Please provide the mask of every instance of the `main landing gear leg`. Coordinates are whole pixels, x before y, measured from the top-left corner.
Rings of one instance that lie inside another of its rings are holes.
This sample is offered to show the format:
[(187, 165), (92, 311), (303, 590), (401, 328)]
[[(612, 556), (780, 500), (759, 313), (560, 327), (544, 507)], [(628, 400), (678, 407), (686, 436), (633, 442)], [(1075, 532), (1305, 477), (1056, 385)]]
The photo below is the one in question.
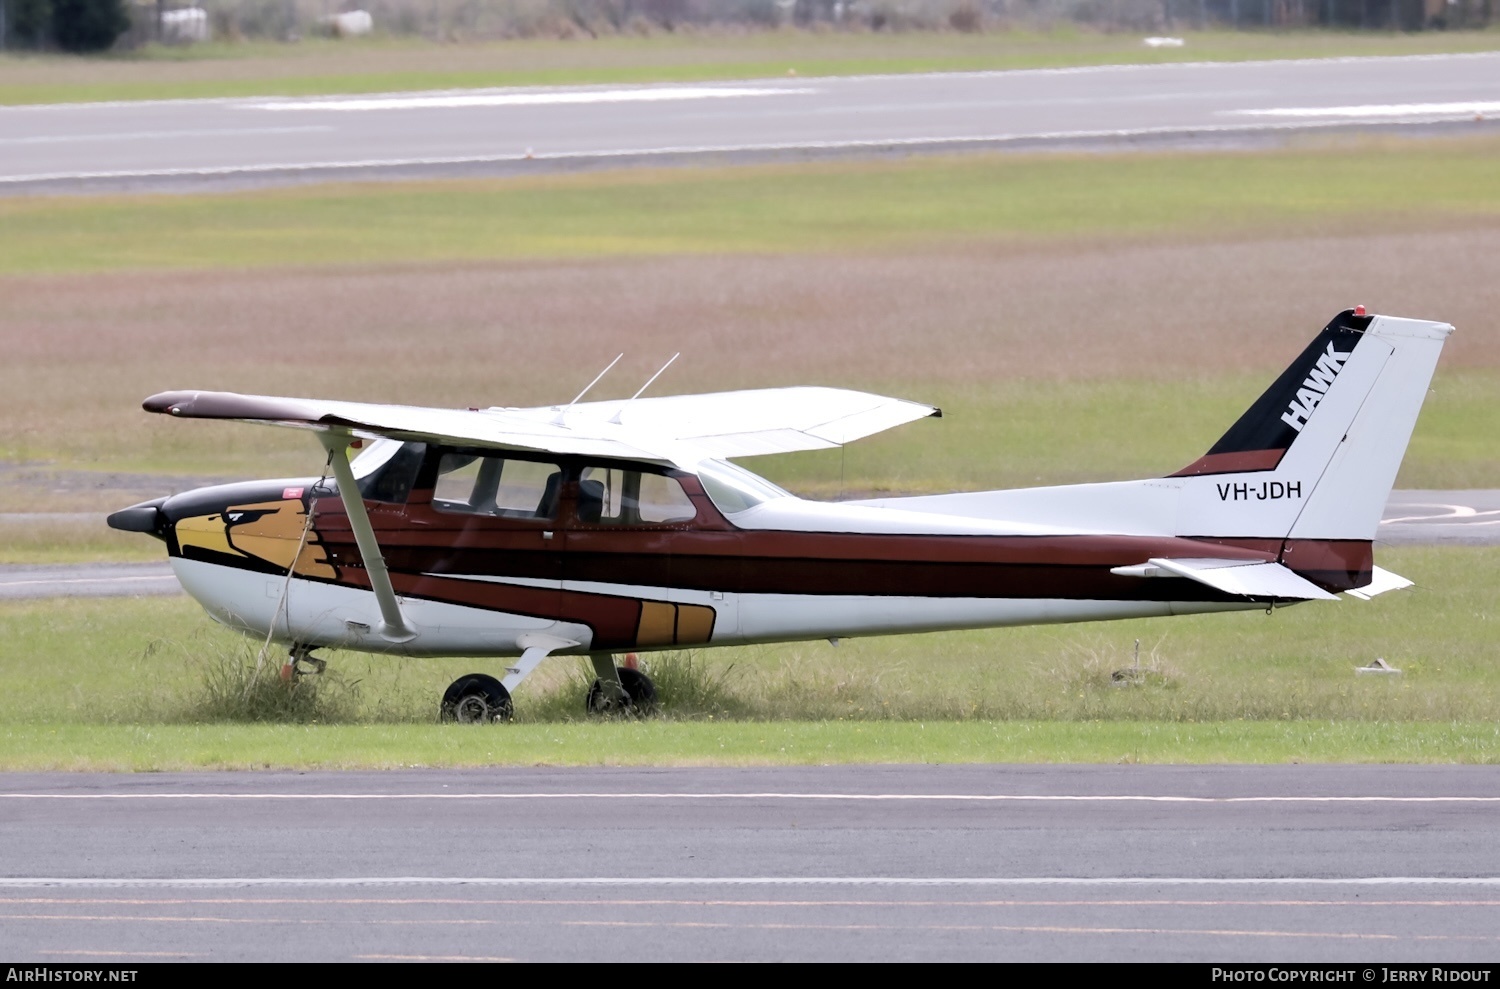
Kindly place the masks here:
[(445, 692), (440, 707), (441, 721), (476, 724), (511, 721), (514, 711), (512, 693), (532, 670), (554, 650), (578, 647), (579, 641), (538, 633), (524, 633), (517, 638), (517, 644), (524, 650), (513, 666), (507, 667), (507, 674), (503, 680), (479, 673), (469, 674), (454, 681)]
[(587, 712), (594, 715), (623, 714), (641, 716), (648, 715), (655, 709), (656, 693), (654, 684), (645, 674), (634, 668), (616, 666), (612, 654), (591, 654), (590, 658), (597, 676), (588, 693), (586, 703)]

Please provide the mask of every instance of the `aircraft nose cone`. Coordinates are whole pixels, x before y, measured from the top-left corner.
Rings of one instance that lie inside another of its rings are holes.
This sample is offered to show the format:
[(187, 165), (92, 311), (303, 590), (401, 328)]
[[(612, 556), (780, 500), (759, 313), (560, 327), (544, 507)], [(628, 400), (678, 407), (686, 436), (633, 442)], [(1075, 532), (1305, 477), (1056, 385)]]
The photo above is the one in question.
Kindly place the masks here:
[(146, 533), (163, 539), (168, 521), (161, 508), (167, 498), (163, 497), (142, 503), (114, 512), (107, 517), (106, 522), (113, 529), (124, 531)]

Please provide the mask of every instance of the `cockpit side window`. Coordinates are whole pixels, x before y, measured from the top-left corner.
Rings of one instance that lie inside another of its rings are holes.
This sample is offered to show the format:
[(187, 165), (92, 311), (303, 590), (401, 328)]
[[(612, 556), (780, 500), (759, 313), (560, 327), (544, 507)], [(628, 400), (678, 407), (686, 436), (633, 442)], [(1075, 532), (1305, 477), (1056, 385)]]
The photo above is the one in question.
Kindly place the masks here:
[(444, 451), (439, 462), (432, 505), (437, 512), (485, 515), (504, 518), (549, 520), (555, 518), (563, 477), (562, 468), (556, 463), (506, 458), (502, 456), (458, 451)]
[(696, 508), (678, 481), (671, 476), (604, 466), (590, 466), (583, 469), (580, 481), (576, 513), (579, 522), (588, 525), (656, 525), (689, 522), (697, 516)]

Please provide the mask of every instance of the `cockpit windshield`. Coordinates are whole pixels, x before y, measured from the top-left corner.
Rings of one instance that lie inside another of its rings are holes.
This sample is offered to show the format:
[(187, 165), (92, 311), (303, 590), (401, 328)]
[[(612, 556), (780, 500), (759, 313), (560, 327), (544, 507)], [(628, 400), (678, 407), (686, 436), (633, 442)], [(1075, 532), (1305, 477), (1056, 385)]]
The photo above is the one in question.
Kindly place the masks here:
[(362, 450), (351, 460), (351, 469), (355, 479), (362, 479), (386, 464), (405, 444), (398, 440), (383, 437), (365, 441)]
[(730, 462), (719, 460), (707, 460), (698, 465), (697, 471), (699, 479), (705, 491), (718, 509), (726, 515), (734, 515), (745, 511), (765, 502), (781, 498), (791, 497), (790, 493), (762, 478)]
[(400, 504), (405, 504), (426, 455), (426, 445), (419, 442), (403, 442), (386, 438), (373, 441), (352, 461), (351, 468), (362, 496), (367, 500)]

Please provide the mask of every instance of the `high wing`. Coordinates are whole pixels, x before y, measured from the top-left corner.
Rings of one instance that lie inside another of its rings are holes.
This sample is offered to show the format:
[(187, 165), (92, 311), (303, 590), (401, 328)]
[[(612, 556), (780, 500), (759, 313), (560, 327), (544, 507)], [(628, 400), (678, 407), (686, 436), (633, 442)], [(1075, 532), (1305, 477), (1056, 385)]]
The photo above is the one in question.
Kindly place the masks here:
[(628, 428), (652, 435), (672, 436), (677, 441), (712, 451), (707, 456), (725, 458), (832, 448), (924, 417), (941, 415), (940, 408), (851, 390), (806, 386), (588, 403), (575, 406), (572, 414), (619, 422)]
[(143, 403), (145, 410), (185, 418), (230, 420), (389, 437), (394, 439), (637, 460), (691, 469), (701, 460), (829, 448), (923, 417), (942, 414), (932, 406), (850, 390), (816, 387), (795, 387), (579, 404), (571, 407), (452, 409), (358, 403), (200, 391), (173, 391), (152, 396)]

